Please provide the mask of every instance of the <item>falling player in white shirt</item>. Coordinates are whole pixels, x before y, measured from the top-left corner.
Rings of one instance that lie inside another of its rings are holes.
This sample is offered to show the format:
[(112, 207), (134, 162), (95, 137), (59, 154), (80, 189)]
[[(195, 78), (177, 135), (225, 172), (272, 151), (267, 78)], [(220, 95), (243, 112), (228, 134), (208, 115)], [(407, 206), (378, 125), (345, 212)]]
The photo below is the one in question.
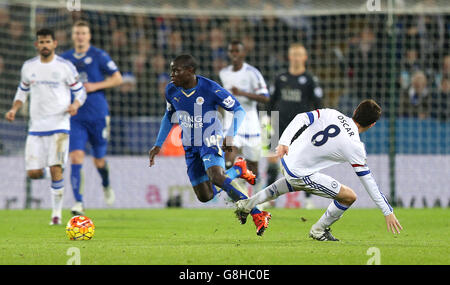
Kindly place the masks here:
[(322, 109), (299, 114), (293, 119), (281, 136), (277, 150), (277, 155), (281, 158), (283, 177), (249, 199), (237, 202), (237, 212), (246, 213), (252, 208), (261, 203), (272, 200), (284, 194), (294, 191), (306, 191), (319, 196), (333, 199), (323, 216), (312, 226), (309, 235), (314, 239), (321, 241), (338, 241), (330, 232), (330, 228), (356, 200), (356, 194), (352, 189), (340, 183), (333, 178), (319, 172), (323, 169), (342, 162), (349, 162), (352, 166), (369, 195), (385, 216), (388, 230), (395, 234), (400, 232), (402, 228), (386, 198), (379, 189), (366, 163), (366, 153), (364, 145), (360, 140), (359, 134), (374, 126), (381, 114), (381, 109), (375, 101), (369, 99), (361, 102), (354, 112), (353, 117), (349, 118), (336, 110), (330, 109)]
[[(28, 134), (25, 149), (25, 162), (28, 177), (32, 179), (44, 179), (45, 168), (49, 166), (51, 177), (52, 218), (50, 225), (56, 225), (61, 224), (63, 195), (64, 190), (63, 169), (67, 161), (70, 127), (70, 116), (74, 116), (86, 99), (86, 92), (83, 86), (78, 80), (78, 73), (72, 63), (56, 55), (55, 50), (57, 46), (53, 31), (49, 29), (40, 29), (36, 34), (37, 41), (34, 43), (40, 55), (27, 61), (22, 65), (21, 80), (14, 99), (12, 108), (6, 113), (5, 118), (10, 122), (14, 121), (16, 113), (30, 96), (30, 117)], [(71, 90), (75, 96), (71, 104)]]
[[(251, 65), (245, 62), (246, 51), (242, 42), (238, 40), (232, 40), (228, 46), (228, 55), (232, 64), (222, 69), (219, 74), (220, 79), (224, 88), (237, 97), (242, 106), (246, 112), (246, 117), (239, 129), (233, 141), (234, 146), (232, 151), (225, 154), (227, 166), (231, 167), (237, 156), (241, 155), (246, 159), (248, 168), (251, 171), (258, 177), (258, 162), (261, 157), (262, 147), (261, 128), (257, 108), (257, 102), (265, 103), (269, 103), (269, 92), (265, 81), (259, 70)], [(224, 124), (226, 130), (232, 125), (232, 114), (228, 112), (224, 112)], [(254, 188), (259, 189), (259, 187)]]

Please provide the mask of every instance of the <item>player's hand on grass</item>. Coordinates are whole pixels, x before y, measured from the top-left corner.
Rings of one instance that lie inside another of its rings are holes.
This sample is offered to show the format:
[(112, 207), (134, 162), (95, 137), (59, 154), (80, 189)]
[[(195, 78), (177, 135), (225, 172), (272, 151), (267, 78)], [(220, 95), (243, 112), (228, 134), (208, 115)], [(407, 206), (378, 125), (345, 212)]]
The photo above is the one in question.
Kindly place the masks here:
[(223, 141), (223, 143), (222, 147), (223, 151), (230, 152), (234, 151), (233, 150), (233, 137), (229, 136), (226, 136)]
[(5, 119), (9, 121), (10, 122), (14, 121), (15, 120), (15, 116), (17, 111), (13, 109), (9, 110), (5, 115)]
[(154, 161), (155, 156), (159, 153), (161, 148), (158, 146), (153, 146), (151, 150), (149, 152), (149, 167), (153, 166), (155, 163), (155, 159)]
[(401, 225), (397, 219), (394, 213), (390, 213), (392, 214), (385, 216), (387, 227), (388, 231), (393, 233), (394, 234), (399, 234), (401, 229), (402, 231), (403, 229)]
[(280, 158), (282, 158), (285, 154), (288, 155), (289, 149), (289, 147), (285, 145), (281, 145), (281, 144), (277, 146), (276, 151), (276, 155)]

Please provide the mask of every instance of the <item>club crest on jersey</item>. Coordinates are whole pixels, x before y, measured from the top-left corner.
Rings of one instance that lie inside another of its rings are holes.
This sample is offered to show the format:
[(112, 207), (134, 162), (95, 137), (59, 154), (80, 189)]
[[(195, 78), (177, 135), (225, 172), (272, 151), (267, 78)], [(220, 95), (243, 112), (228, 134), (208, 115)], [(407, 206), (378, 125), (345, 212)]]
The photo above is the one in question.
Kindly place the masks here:
[(201, 97), (197, 97), (196, 100), (196, 104), (201, 105), (204, 103), (204, 98), (200, 96)]
[(298, 82), (303, 85), (304, 84), (307, 82), (307, 78), (305, 76), (301, 76), (298, 78)]
[(92, 62), (92, 58), (91, 57), (87, 57), (84, 59), (84, 63), (87, 64), (93, 63)]

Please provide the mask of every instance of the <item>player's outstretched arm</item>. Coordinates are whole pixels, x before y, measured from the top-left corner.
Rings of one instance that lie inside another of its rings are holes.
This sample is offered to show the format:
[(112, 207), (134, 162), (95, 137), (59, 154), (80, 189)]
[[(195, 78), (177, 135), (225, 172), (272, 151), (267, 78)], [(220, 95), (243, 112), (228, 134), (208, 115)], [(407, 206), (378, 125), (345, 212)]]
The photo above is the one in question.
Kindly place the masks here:
[(153, 146), (151, 150), (149, 152), (149, 167), (153, 166), (155, 163), (155, 157), (160, 151), (161, 147), (157, 146)]
[(393, 233), (394, 234), (399, 234), (401, 229), (402, 231), (403, 229), (401, 225), (397, 219), (394, 213), (388, 214), (390, 215), (385, 216), (387, 227), (387, 229), (388, 231)]
[(149, 167), (153, 166), (155, 163), (155, 157), (160, 151), (162, 145), (170, 132), (171, 129), (173, 124), (172, 123), (170, 119), (170, 117), (174, 113), (170, 111), (166, 111), (164, 116), (161, 122), (160, 130), (159, 131), (155, 144), (149, 152)]
[(19, 100), (15, 100), (12, 107), (5, 115), (5, 119), (11, 122), (15, 120), (15, 116), (17, 112), (21, 107), (23, 104), (23, 102)]

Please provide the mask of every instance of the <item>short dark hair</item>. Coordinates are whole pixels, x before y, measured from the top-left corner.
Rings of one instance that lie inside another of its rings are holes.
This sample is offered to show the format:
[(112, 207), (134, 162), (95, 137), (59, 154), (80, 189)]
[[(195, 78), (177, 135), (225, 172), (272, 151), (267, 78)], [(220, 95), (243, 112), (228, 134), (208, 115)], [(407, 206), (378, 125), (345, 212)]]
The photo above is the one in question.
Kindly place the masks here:
[(197, 62), (195, 58), (192, 55), (188, 54), (183, 54), (178, 56), (173, 60), (174, 64), (175, 62), (179, 64), (183, 67), (185, 67), (192, 68), (194, 72), (196, 71), (197, 67)]
[(369, 126), (374, 123), (380, 118), (381, 114), (381, 108), (374, 100), (370, 99), (366, 99), (361, 102), (355, 110), (353, 117), (352, 116), (353, 120), (363, 127), (365, 127)]
[(48, 28), (43, 28), (39, 29), (36, 33), (36, 38), (38, 38), (40, 36), (51, 36), (52, 40), (55, 40), (55, 35), (53, 30)]
[(229, 45), (240, 45), (244, 47), (244, 45), (242, 41), (238, 39), (234, 39), (230, 41)]

